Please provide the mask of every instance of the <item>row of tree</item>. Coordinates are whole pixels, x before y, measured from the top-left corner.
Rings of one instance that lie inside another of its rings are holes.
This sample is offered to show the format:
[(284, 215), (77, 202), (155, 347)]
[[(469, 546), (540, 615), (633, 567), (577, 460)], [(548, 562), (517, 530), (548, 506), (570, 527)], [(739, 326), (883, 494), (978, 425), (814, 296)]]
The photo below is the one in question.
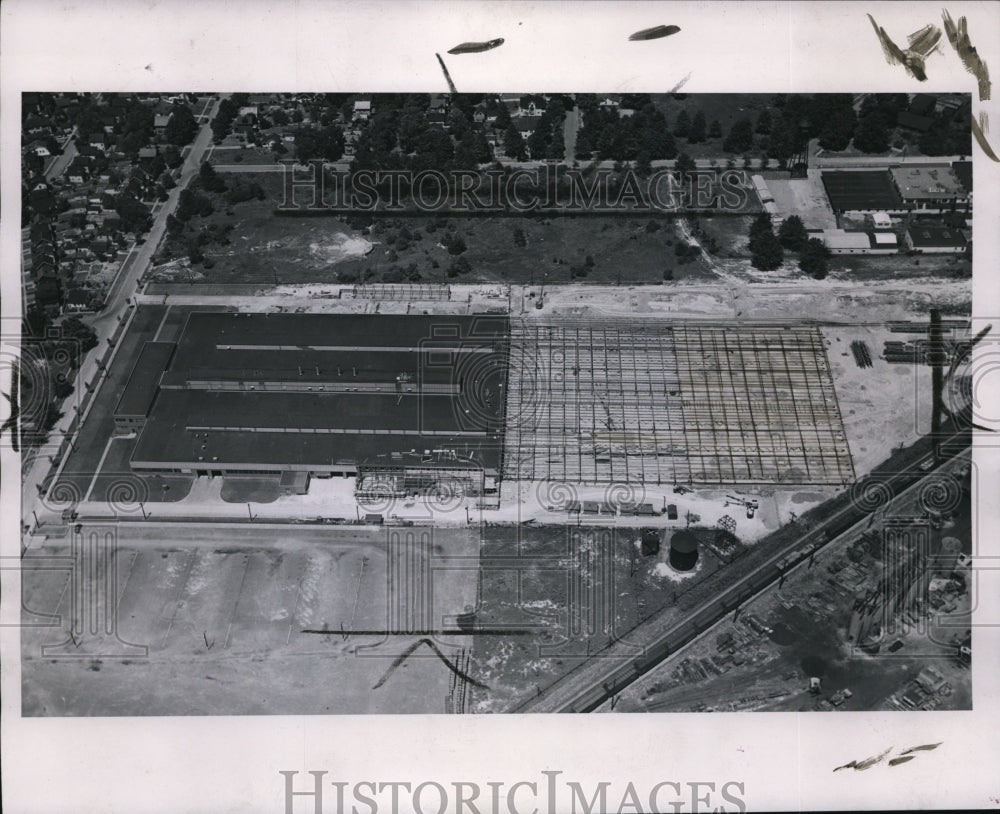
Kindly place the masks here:
[(799, 254), (799, 268), (805, 273), (818, 280), (824, 279), (828, 271), (828, 262), (831, 255), (830, 251), (823, 241), (817, 238), (810, 238), (800, 218), (794, 215), (788, 217), (781, 223), (777, 234), (775, 234), (770, 214), (761, 212), (752, 221), (749, 232), (749, 246), (752, 264), (755, 268), (766, 271), (778, 269), (784, 261), (785, 249)]
[(676, 142), (667, 125), (666, 117), (647, 96), (629, 101), (641, 104), (631, 116), (621, 116), (616, 108), (602, 108), (595, 97), (589, 96), (578, 99), (578, 105), (583, 117), (583, 123), (577, 133), (575, 157), (582, 160), (588, 160), (595, 156), (600, 160), (637, 161), (647, 165), (649, 161), (673, 159), (677, 154)]

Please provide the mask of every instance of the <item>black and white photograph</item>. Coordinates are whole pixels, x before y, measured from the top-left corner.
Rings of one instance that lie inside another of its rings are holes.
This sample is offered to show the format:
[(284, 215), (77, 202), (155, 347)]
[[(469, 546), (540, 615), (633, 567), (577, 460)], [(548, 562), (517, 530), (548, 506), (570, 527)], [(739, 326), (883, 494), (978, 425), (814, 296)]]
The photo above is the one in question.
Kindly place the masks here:
[[(104, 56), (82, 73), (31, 75), (32, 58), (5, 61), (3, 100), (3, 559), (4, 763), (29, 785), (115, 739), (104, 773), (149, 759), (190, 788), (154, 802), (127, 781), (104, 802), (61, 790), (45, 805), (3, 776), (8, 810), (489, 812), (789, 810), (1000, 805), (1000, 785), (980, 777), (952, 799), (940, 787), (941, 772), (960, 778), (993, 761), (997, 663), (996, 416), (998, 149), (988, 66), (1000, 64), (997, 8), (988, 4), (703, 3), (552, 3), (246, 6), (298, 33), (314, 19), (352, 18), (318, 62), (247, 48), (267, 23), (250, 21), (241, 40), (234, 6), (207, 4), (191, 52), (215, 58), (200, 74), (177, 49), (189, 34), (179, 19), (143, 65), (141, 42), (129, 43), (124, 75)], [(201, 798), (214, 757), (229, 747), (226, 785), (247, 785)], [(8, 756), (22, 743), (59, 743), (47, 769)], [(859, 39), (815, 55), (836, 11)], [(609, 764), (578, 760), (586, 740), (623, 750)], [(49, 18), (14, 3), (7, 31)], [(793, 761), (794, 789), (770, 761)], [(605, 58), (606, 79), (577, 64)], [(864, 71), (843, 62), (853, 48), (868, 61)], [(247, 70), (226, 74), (227, 48)], [(502, 752), (477, 764), (491, 737)]]

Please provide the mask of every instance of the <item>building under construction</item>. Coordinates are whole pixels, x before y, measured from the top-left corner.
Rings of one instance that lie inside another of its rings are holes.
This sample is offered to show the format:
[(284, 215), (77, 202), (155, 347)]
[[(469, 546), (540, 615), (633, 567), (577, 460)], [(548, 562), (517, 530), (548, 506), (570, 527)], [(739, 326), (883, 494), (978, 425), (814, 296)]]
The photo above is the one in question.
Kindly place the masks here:
[(619, 319), (604, 321), (528, 321), (512, 324), (509, 392), (507, 406), (505, 469), (506, 478), (590, 483), (797, 484), (848, 484), (855, 475), (822, 336), (816, 327), (786, 324), (728, 325)]

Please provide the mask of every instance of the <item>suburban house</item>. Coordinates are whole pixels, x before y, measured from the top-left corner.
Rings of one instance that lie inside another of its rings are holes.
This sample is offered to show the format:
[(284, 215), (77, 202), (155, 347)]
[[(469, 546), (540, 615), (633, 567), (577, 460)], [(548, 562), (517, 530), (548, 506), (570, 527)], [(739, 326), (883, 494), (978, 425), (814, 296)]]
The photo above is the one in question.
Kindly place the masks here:
[(359, 100), (354, 102), (353, 113), (353, 120), (361, 120), (366, 121), (371, 117), (372, 109), (371, 100)]

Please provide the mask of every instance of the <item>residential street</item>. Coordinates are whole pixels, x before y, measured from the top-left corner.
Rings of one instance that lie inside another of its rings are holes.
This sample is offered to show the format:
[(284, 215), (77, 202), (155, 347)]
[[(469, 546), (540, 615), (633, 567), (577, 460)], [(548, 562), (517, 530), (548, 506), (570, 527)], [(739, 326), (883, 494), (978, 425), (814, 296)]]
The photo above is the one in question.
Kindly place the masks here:
[[(50, 432), (46, 450), (51, 451), (73, 422), (77, 412), (68, 405), (77, 403), (83, 396), (85, 382), (94, 382), (95, 388), (102, 374), (97, 365), (118, 325), (126, 317), (126, 304), (135, 291), (136, 283), (146, 270), (166, 229), (166, 219), (176, 208), (181, 192), (197, 173), (203, 158), (212, 141), (211, 120), (217, 110), (220, 99), (214, 102), (189, 151), (176, 187), (169, 192), (168, 200), (154, 207), (154, 217), (152, 227), (141, 245), (134, 246), (123, 263), (111, 288), (105, 309), (90, 323), (97, 335), (98, 345), (84, 359), (78, 372), (76, 393), (65, 402), (64, 414)], [(22, 523), (28, 524), (33, 521), (32, 513), (38, 496), (38, 485), (42, 483), (51, 464), (48, 453), (43, 453), (35, 457), (30, 466), (23, 474)]]

